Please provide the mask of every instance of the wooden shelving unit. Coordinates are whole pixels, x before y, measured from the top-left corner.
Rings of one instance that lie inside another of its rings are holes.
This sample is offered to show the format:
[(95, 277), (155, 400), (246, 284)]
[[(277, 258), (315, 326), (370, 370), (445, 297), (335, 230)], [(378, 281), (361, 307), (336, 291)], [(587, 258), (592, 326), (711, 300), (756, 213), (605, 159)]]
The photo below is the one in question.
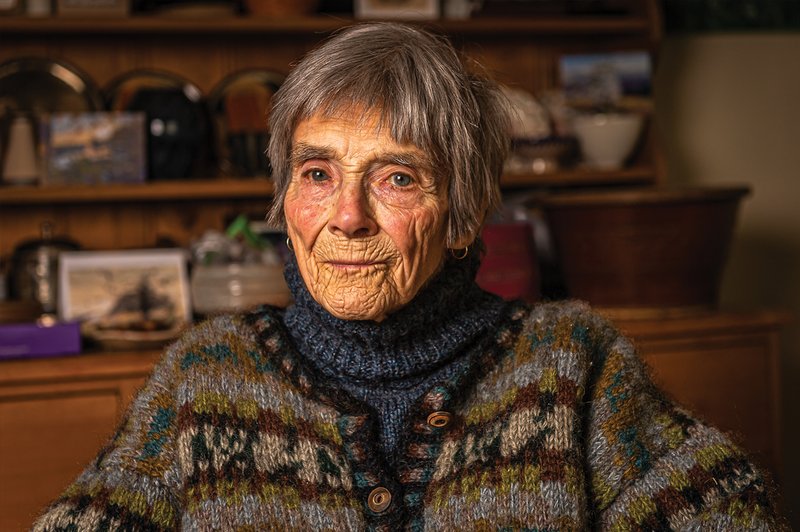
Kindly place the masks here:
[[(222, 18), (183, 18), (148, 16), (135, 16), (124, 18), (36, 18), (11, 17), (0, 19), (0, 30), (6, 35), (52, 35), (87, 34), (98, 35), (183, 33), (200, 34), (229, 34), (266, 33), (285, 36), (300, 35), (316, 32), (330, 32), (358, 22), (349, 16), (321, 15), (315, 17), (280, 19), (234, 16)], [(599, 17), (574, 17), (514, 18), (506, 17), (476, 18), (464, 21), (442, 20), (422, 22), (417, 23), (451, 34), (482, 36), (488, 34), (553, 36), (605, 34), (624, 35), (649, 34), (653, 29), (651, 21), (644, 16), (638, 17)]]
[[(101, 90), (125, 72), (138, 69), (156, 69), (172, 72), (194, 82), (205, 95), (227, 75), (244, 68), (263, 68), (286, 74), (295, 61), (332, 32), (356, 22), (351, 16), (325, 15), (284, 19), (231, 16), (218, 17), (133, 16), (126, 18), (0, 18), (0, 63), (16, 57), (37, 56), (65, 61), (81, 69)], [(0, 187), (0, 257), (8, 257), (20, 241), (37, 236), (42, 221), (53, 221), (58, 233), (68, 234), (88, 249), (150, 247), (163, 240), (185, 245), (208, 229), (220, 229), (231, 216), (241, 212), (266, 213), (273, 190), (270, 180), (217, 178), (147, 183), (143, 185)], [(443, 20), (414, 22), (451, 37), (454, 43), (484, 66), (501, 82), (537, 93), (558, 86), (557, 64), (560, 54), (641, 48), (656, 53), (661, 34), (656, 0), (634, 3), (634, 11), (626, 15), (605, 16), (479, 17), (464, 21)], [(650, 123), (638, 153), (629, 167), (619, 171), (599, 172), (570, 167), (550, 174), (505, 175), (501, 185), (507, 189), (658, 184), (663, 175), (660, 152)]]
[(266, 179), (257, 179), (198, 179), (154, 182), (139, 184), (32, 186), (24, 186), (0, 188), (0, 205), (26, 205), (83, 204), (111, 202), (118, 203), (148, 201), (161, 202), (175, 200), (189, 201), (194, 200), (222, 200), (252, 198), (270, 199), (274, 189), (272, 182)]
[[(137, 184), (87, 185), (20, 186), (0, 188), (0, 205), (26, 205), (85, 204), (110, 202), (119, 203), (136, 201), (213, 200), (260, 198), (267, 200), (273, 195), (274, 187), (269, 179), (225, 178), (221, 179), (195, 179)], [(532, 188), (551, 188), (617, 184), (644, 184), (652, 182), (654, 177), (653, 170), (642, 166), (613, 171), (566, 170), (555, 173), (535, 174), (505, 174), (501, 180), (501, 186), (505, 189)]]

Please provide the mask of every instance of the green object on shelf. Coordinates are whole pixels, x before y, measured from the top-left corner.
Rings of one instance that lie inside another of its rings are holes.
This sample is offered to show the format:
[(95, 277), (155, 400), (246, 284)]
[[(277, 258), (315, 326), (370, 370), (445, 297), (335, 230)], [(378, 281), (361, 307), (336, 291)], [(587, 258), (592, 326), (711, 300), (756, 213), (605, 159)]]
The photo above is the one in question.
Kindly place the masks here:
[(226, 230), (226, 235), (228, 238), (235, 239), (241, 237), (253, 248), (261, 250), (267, 248), (269, 244), (262, 238), (252, 231), (247, 215), (241, 214), (230, 224)]

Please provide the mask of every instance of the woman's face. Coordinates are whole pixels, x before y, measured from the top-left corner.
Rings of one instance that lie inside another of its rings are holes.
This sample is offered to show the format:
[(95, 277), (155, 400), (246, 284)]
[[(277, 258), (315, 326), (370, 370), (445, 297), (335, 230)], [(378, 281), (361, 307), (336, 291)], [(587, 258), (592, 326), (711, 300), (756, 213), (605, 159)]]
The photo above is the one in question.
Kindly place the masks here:
[(353, 117), (328, 117), (317, 115), (300, 123), (293, 134), (292, 173), (284, 204), (288, 235), (292, 241), (300, 272), (312, 296), (330, 313), (342, 319), (380, 321), (409, 302), (440, 267), (446, 250), (447, 192), (445, 185), (434, 180), (431, 159), (415, 146), (397, 144), (385, 130), (379, 129), (377, 114)]

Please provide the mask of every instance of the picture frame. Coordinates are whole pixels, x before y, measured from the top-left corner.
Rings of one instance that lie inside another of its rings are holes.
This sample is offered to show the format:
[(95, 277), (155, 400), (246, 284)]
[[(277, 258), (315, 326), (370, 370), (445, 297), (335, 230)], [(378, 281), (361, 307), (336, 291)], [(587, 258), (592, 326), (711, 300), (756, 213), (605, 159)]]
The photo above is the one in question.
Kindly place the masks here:
[(192, 320), (186, 251), (179, 249), (141, 249), (117, 251), (70, 251), (59, 254), (59, 319), (66, 321), (80, 321), (82, 336), (108, 347), (138, 347), (144, 344), (160, 344), (177, 336)]
[(354, 14), (356, 19), (390, 19), (413, 20), (431, 20), (438, 19), (441, 14), (440, 4), (439, 0), (354, 0)]
[(41, 118), (40, 135), (43, 151), (43, 184), (87, 184), (142, 183), (146, 180), (147, 158), (145, 142), (145, 114), (140, 112), (111, 112), (53, 113)]
[(125, 17), (129, 15), (131, 10), (131, 0), (55, 0), (56, 15), (60, 17)]
[(570, 54), (561, 56), (559, 60), (559, 78), (567, 102), (575, 106), (598, 107), (650, 107), (652, 100), (652, 66), (650, 54), (645, 50), (626, 50), (603, 53), (583, 54)]

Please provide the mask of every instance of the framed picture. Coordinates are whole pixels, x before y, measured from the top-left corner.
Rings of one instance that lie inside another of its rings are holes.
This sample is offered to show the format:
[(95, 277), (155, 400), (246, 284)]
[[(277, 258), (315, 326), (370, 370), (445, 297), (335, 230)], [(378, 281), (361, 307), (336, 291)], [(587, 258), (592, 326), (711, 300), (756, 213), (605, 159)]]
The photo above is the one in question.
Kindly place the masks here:
[(601, 107), (620, 107), (649, 106), (652, 95), (652, 70), (650, 54), (643, 50), (633, 50), (594, 54), (563, 55), (560, 59), (559, 67), (560, 81), (568, 102), (578, 106)]
[(428, 20), (440, 18), (440, 5), (439, 0), (355, 0), (354, 7), (354, 13), (357, 19), (385, 19)]
[(191, 313), (185, 251), (178, 249), (159, 249), (155, 250), (111, 251), (92, 252), (88, 251), (62, 252), (59, 256), (59, 317), (63, 320), (80, 321), (82, 335), (103, 344), (125, 344), (158, 343), (174, 338), (191, 322)]
[(55, 4), (57, 15), (61, 17), (124, 17), (130, 13), (130, 0), (56, 0)]
[(140, 183), (146, 181), (145, 120), (144, 112), (87, 112), (83, 113), (54, 113), (43, 119), (41, 126), (41, 136), (43, 148), (43, 180), (45, 184), (94, 184), (117, 183)]

